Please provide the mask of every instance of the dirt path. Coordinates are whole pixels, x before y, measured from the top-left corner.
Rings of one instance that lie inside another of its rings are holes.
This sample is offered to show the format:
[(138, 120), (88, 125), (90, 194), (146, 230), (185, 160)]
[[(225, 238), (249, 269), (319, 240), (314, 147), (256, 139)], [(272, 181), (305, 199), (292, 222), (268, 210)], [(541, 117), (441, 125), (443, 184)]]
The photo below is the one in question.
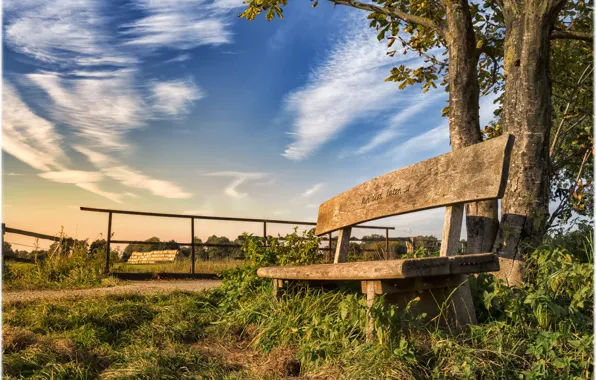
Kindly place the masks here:
[(2, 292), (2, 303), (9, 303), (23, 301), (28, 301), (40, 299), (55, 299), (76, 297), (97, 296), (116, 294), (150, 294), (163, 292), (182, 291), (199, 291), (219, 286), (222, 281), (216, 280), (152, 280), (150, 281), (128, 281), (122, 285), (111, 287), (80, 289), (50, 290), (39, 290), (5, 291)]

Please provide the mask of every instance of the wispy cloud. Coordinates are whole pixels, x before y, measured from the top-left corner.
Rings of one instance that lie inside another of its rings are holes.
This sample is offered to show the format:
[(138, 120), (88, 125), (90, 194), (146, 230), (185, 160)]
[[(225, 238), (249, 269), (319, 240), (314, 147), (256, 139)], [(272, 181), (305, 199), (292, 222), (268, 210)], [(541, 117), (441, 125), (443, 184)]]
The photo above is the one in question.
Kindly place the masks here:
[(196, 87), (192, 81), (174, 80), (172, 81), (156, 83), (152, 88), (154, 109), (166, 115), (173, 116), (178, 116), (186, 112), (190, 104), (194, 101), (204, 97), (204, 94)]
[(122, 203), (123, 195), (103, 190), (99, 188), (98, 184), (94, 183), (77, 183), (76, 186), (111, 200), (118, 203)]
[(322, 145), (332, 140), (345, 128), (352, 123), (367, 116), (391, 113), (400, 102), (404, 100), (404, 95), (400, 95), (395, 83), (384, 82), (391, 66), (399, 64), (414, 66), (422, 62), (419, 58), (412, 59), (405, 55), (397, 55), (393, 58), (386, 55), (386, 45), (378, 42), (375, 33), (368, 28), (366, 18), (359, 14), (357, 18), (346, 19), (345, 29), (342, 29), (343, 36), (331, 51), (327, 58), (316, 67), (309, 77), (306, 86), (289, 94), (286, 99), (286, 110), (293, 118), (293, 127), (290, 135), (295, 139), (286, 149), (283, 154), (287, 158), (295, 160), (305, 159)]
[(115, 49), (108, 34), (107, 21), (101, 14), (109, 9), (109, 4), (93, 0), (84, 0), (78, 1), (60, 0), (49, 2), (42, 0), (10, 0), (3, 3), (5, 13), (8, 17), (5, 24), (5, 42), (14, 50), (32, 57), (43, 62), (65, 66), (70, 64), (81, 65), (129, 65), (137, 60), (133, 57), (123, 54)]
[(269, 173), (257, 172), (249, 172), (227, 171), (221, 171), (219, 172), (207, 173), (206, 176), (227, 177), (236, 178), (226, 186), (224, 190), (224, 193), (229, 196), (236, 199), (240, 199), (246, 197), (248, 193), (243, 193), (238, 191), (238, 187), (242, 184), (250, 180), (255, 180), (265, 178)]
[(70, 126), (76, 135), (113, 149), (124, 148), (123, 136), (131, 130), (144, 126), (146, 106), (134, 85), (134, 72), (130, 70), (123, 70), (108, 78), (92, 78), (76, 79), (66, 78), (56, 73), (43, 73), (26, 75), (28, 79), (46, 92), (53, 103), (47, 106), (55, 119)]
[(130, 37), (126, 44), (151, 48), (157, 48), (167, 46), (183, 49), (188, 49), (202, 45), (219, 45), (231, 42), (231, 34), (226, 17), (222, 17), (217, 10), (230, 10), (229, 6), (235, 2), (229, 1), (225, 2), (220, 1), (209, 7), (204, 0), (168, 0), (164, 1), (136, 0), (133, 4), (148, 15), (127, 25), (124, 33)]
[(419, 161), (430, 157), (424, 157), (431, 153), (435, 156), (441, 153), (446, 153), (449, 149), (449, 132), (448, 121), (446, 120), (437, 127), (419, 135), (409, 139), (403, 143), (390, 150), (386, 154), (387, 157), (396, 160), (411, 162)]
[[(25, 74), (13, 74), (22, 90), (27, 90), (27, 105), (22, 101), (12, 84), (4, 85), (3, 150), (41, 172), (40, 177), (56, 182), (71, 183), (115, 201), (121, 201), (123, 197), (135, 197), (134, 193), (115, 194), (100, 189), (99, 183), (110, 177), (127, 187), (145, 189), (163, 198), (187, 198), (191, 195), (170, 182), (153, 178), (113, 158), (105, 161), (102, 157), (93, 163), (99, 170), (95, 176), (74, 169), (76, 162), (70, 161), (60, 145), (109, 148), (111, 157), (117, 157), (133, 148), (126, 138), (129, 132), (144, 128), (150, 120), (180, 117), (189, 111), (192, 103), (204, 95), (191, 79), (149, 79), (139, 66), (150, 54), (154, 59), (159, 49), (185, 49), (201, 45), (218, 45), (231, 42), (232, 34), (228, 26), (230, 13), (241, 4), (232, 0), (132, 1), (138, 12), (130, 13), (137, 18), (124, 25), (110, 4), (96, 0), (69, 1), (9, 0), (3, 4), (5, 13), (4, 35), (6, 45), (12, 50), (27, 56), (43, 71)], [(97, 152), (87, 149), (88, 159), (99, 157)], [(190, 56), (183, 54), (176, 57), (175, 61), (186, 61)], [(54, 124), (61, 126), (60, 134)]]
[(361, 154), (367, 153), (393, 140), (400, 135), (400, 131), (407, 130), (405, 123), (412, 117), (418, 114), (428, 107), (434, 104), (441, 99), (445, 100), (448, 96), (441, 90), (436, 90), (432, 93), (428, 93), (421, 96), (413, 97), (410, 104), (391, 117), (387, 127), (378, 132), (367, 144), (359, 148), (357, 152)]
[(119, 182), (123, 185), (128, 187), (148, 190), (153, 194), (164, 198), (175, 199), (184, 199), (189, 198), (193, 195), (186, 192), (176, 185), (171, 182), (155, 179), (118, 161), (113, 158), (79, 145), (73, 148), (82, 154), (96, 167), (100, 170), (102, 174)]
[(3, 175), (10, 176), (23, 176), (24, 174), (13, 172), (9, 172), (7, 173), (3, 173)]
[(191, 58), (189, 54), (181, 54), (164, 62), (165, 63), (182, 62), (190, 60)]
[(4, 80), (3, 85), (3, 100), (2, 125), (3, 131), (2, 146), (5, 151), (23, 162), (38, 170), (47, 171), (55, 169), (61, 169), (68, 160), (61, 148), (61, 137), (49, 121), (34, 114), (20, 98), (12, 85)]
[(319, 191), (325, 185), (322, 183), (317, 183), (308, 189), (303, 192), (303, 193), (299, 195), (299, 198), (308, 198), (310, 197)]
[(85, 183), (90, 183), (102, 181), (103, 177), (102, 173), (96, 172), (73, 170), (65, 170), (63, 171), (53, 171), (41, 173), (38, 175), (42, 178), (52, 181), (62, 183), (72, 184)]
[(214, 9), (225, 10), (231, 11), (239, 8), (246, 7), (246, 5), (243, 0), (214, 0), (213, 3), (213, 7)]

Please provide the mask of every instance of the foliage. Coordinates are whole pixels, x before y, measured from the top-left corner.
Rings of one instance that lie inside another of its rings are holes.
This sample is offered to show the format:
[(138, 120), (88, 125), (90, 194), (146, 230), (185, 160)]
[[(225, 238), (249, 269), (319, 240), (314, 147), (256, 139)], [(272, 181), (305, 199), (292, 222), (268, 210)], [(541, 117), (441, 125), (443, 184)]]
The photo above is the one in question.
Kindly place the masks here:
[(299, 237), (296, 226), (293, 233), (287, 235), (282, 239), (269, 236), (266, 240), (247, 234), (243, 235), (244, 245), (242, 249), (246, 261), (243, 266), (225, 272), (222, 287), (230, 303), (236, 302), (238, 298), (254, 293), (266, 286), (270, 282), (257, 276), (257, 269), (264, 266), (287, 265), (304, 265), (323, 262), (319, 249), (320, 239), (314, 235), (314, 229), (304, 231)]
[[(50, 254), (46, 259), (35, 264), (21, 265), (10, 263), (3, 268), (3, 287), (10, 289), (28, 289), (78, 287), (111, 286), (117, 282), (114, 278), (104, 275), (105, 251), (99, 248), (92, 251), (87, 251), (87, 241), (74, 242), (70, 239), (60, 239), (67, 247), (55, 245), (50, 250)], [(111, 251), (111, 260), (118, 260), (117, 252)]]
[(4, 373), (14, 377), (90, 378), (279, 378), (293, 376), (320, 378), (391, 378), (404, 379), (449, 378), (589, 379), (593, 372), (593, 268), (591, 231), (587, 229), (557, 236), (529, 256), (527, 282), (514, 290), (486, 275), (470, 278), (479, 324), (459, 333), (440, 329), (433, 323), (425, 323), (407, 307), (403, 309), (386, 305), (380, 300), (371, 308), (376, 332), (374, 343), (365, 343), (366, 304), (359, 290), (345, 287), (335, 291), (290, 286), (279, 303), (272, 298), (270, 281), (261, 280), (254, 274), (260, 266), (315, 263), (321, 260), (317, 245), (294, 232), (285, 240), (261, 239), (246, 234), (245, 267), (226, 272), (223, 286), (208, 292), (151, 296), (112, 296), (96, 299), (11, 304), (4, 307)]
[[(552, 214), (549, 222), (551, 226), (569, 223), (574, 214), (584, 217), (593, 217), (593, 143), (593, 50), (591, 44), (577, 41), (554, 41), (551, 56), (551, 70), (555, 73), (552, 77), (553, 89), (553, 125), (551, 130), (550, 153), (552, 170), (551, 201), (560, 203)], [(592, 13), (581, 12), (576, 18), (576, 25), (581, 24), (581, 19)]]
[[(220, 259), (227, 258), (232, 256), (232, 249), (227, 247), (207, 247), (207, 257), (210, 259)], [(219, 237), (214, 234), (207, 239), (206, 243), (211, 244), (231, 244), (231, 241), (227, 237), (223, 236)]]
[[(553, 105), (549, 150), (551, 164), (543, 174), (550, 177), (551, 202), (559, 204), (547, 222), (547, 227), (567, 224), (574, 215), (592, 217), (593, 213), (593, 74), (593, 48), (590, 38), (593, 34), (593, 1), (569, 0), (560, 3), (560, 11), (556, 13), (553, 32), (567, 37), (551, 40), (550, 50), (549, 81), (552, 85)], [(426, 92), (439, 86), (450, 92), (448, 48), (469, 43), (468, 37), (450, 35), (449, 22), (463, 24), (461, 10), (453, 10), (450, 16), (445, 2), (434, 0), (375, 0), (368, 2), (341, 0), (329, 0), (334, 6), (343, 5), (365, 11), (378, 40), (387, 42), (387, 55), (394, 56), (398, 51), (420, 57), (422, 63), (416, 67), (401, 65), (392, 68), (386, 81), (396, 82), (399, 90), (415, 86)], [(475, 49), (469, 49), (468, 62), (476, 64), (480, 95), (496, 94), (495, 120), (482, 126), (485, 138), (495, 137), (503, 133), (503, 96), (507, 77), (504, 63), (512, 57), (505, 57), (504, 43), (507, 32), (514, 35), (515, 23), (506, 24), (503, 9), (508, 5), (519, 12), (524, 3), (484, 0), (466, 2), (474, 31)], [(283, 18), (283, 10), (288, 0), (246, 0), (247, 8), (238, 16), (252, 21), (263, 12), (269, 22), (276, 17)], [(535, 8), (553, 6), (547, 2), (535, 2)], [(472, 78), (460, 78), (459, 83), (470, 83)], [(443, 108), (443, 117), (449, 114), (450, 106)], [(510, 126), (504, 130), (516, 130)]]
[[(345, 289), (337, 293), (298, 287), (290, 288), (279, 303), (272, 301), (269, 285), (265, 284), (234, 297), (234, 304), (226, 303), (225, 325), (249, 339), (255, 348), (267, 352), (277, 347), (294, 347), (305, 373), (333, 373), (340, 367), (337, 377), (347, 374), (359, 378), (521, 378), (528, 379), (551, 378), (589, 378), (593, 371), (592, 345), (593, 335), (593, 262), (589, 253), (593, 248), (586, 231), (561, 236), (529, 255), (527, 281), (520, 289), (509, 288), (489, 275), (481, 275), (470, 280), (480, 324), (454, 336), (432, 324), (422, 324), (418, 316), (378, 302), (373, 309), (378, 343), (369, 346), (364, 339), (365, 303), (359, 292)], [(273, 258), (260, 254), (253, 264), (271, 265)], [(430, 254), (422, 247), (415, 255)], [(234, 289), (223, 287), (223, 295)], [(577, 244), (583, 239), (584, 245)]]

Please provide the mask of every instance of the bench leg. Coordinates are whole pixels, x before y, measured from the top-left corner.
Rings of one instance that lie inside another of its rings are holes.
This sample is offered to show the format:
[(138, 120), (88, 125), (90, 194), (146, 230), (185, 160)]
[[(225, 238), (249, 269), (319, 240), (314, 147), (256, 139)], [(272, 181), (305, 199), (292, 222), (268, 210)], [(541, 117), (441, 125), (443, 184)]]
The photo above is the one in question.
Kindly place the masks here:
[(282, 298), (281, 297), (283, 290), (283, 280), (279, 279), (273, 279), (273, 295), (275, 300), (278, 301)]
[(342, 263), (347, 261), (347, 258), (351, 233), (351, 227), (346, 227), (339, 230), (338, 240), (335, 253), (334, 263)]
[[(454, 323), (457, 330), (470, 323), (476, 324), (476, 317), (469, 286), (466, 275), (460, 275), (458, 279), (459, 286), (454, 292), (451, 297), (449, 310), (452, 315), (448, 318), (452, 319), (451, 323)], [(446, 208), (444, 228), (442, 238), (440, 257), (445, 257), (458, 256), (460, 237), (464, 211), (464, 204), (456, 204)]]
[(361, 292), (367, 295), (369, 311), (367, 315), (367, 338), (372, 337), (374, 321), (370, 311), (376, 295), (386, 294), (385, 301), (389, 304), (394, 304), (403, 310), (413, 298), (419, 297), (419, 301), (413, 305), (411, 311), (415, 314), (426, 313), (426, 322), (436, 319), (441, 326), (453, 328), (457, 331), (461, 330), (465, 325), (477, 323), (475, 311), (469, 286), (467, 282), (467, 275), (452, 275), (433, 278), (420, 278), (385, 281), (361, 281)]
[(475, 310), (472, 299), (471, 291), (467, 279), (467, 275), (459, 275), (458, 281), (461, 285), (453, 291), (451, 307), (449, 311), (452, 313), (453, 322), (457, 330), (461, 330), (465, 326), (469, 324), (476, 324), (477, 320)]
[(374, 339), (374, 317), (372, 313), (372, 307), (374, 303), (376, 295), (376, 290), (375, 281), (362, 281), (362, 289), (365, 293), (367, 298), (367, 311), (366, 334), (366, 343), (372, 343)]

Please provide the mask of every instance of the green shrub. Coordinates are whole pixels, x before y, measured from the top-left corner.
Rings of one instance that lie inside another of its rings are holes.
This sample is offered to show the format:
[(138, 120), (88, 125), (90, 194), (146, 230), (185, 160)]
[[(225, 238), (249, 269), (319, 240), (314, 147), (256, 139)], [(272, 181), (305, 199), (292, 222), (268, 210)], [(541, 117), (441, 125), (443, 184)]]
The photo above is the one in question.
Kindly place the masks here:
[[(310, 249), (301, 254), (283, 255), (286, 251), (264, 246), (260, 240), (248, 239), (246, 267), (225, 274), (222, 292), (226, 311), (220, 323), (248, 338), (256, 349), (267, 352), (279, 347), (295, 349), (305, 373), (336, 373), (339, 378), (517, 378), (530, 379), (553, 378), (590, 378), (593, 371), (592, 347), (593, 333), (593, 263), (588, 252), (569, 252), (568, 248), (591, 250), (591, 239), (578, 244), (578, 236), (573, 234), (570, 241), (558, 240), (559, 246), (552, 245), (541, 247), (530, 254), (527, 263), (527, 281), (521, 288), (509, 288), (491, 275), (483, 274), (470, 278), (479, 324), (456, 335), (438, 328), (433, 324), (423, 325), (418, 316), (379, 301), (372, 308), (376, 333), (375, 343), (367, 344), (365, 338), (366, 305), (360, 292), (347, 289), (332, 292), (298, 286), (289, 289), (279, 303), (272, 299), (270, 282), (256, 277), (256, 271), (261, 266), (318, 263), (319, 257)], [(412, 257), (425, 257), (431, 253), (427, 250), (419, 250)]]
[(288, 265), (304, 265), (322, 262), (322, 255), (319, 249), (320, 239), (314, 235), (314, 229), (303, 232), (301, 236), (297, 234), (297, 227), (293, 233), (286, 235), (283, 239), (270, 237), (266, 240), (252, 235), (244, 234), (242, 239), (244, 243), (242, 249), (245, 259), (244, 265), (227, 271), (223, 272), (222, 292), (225, 296), (225, 304), (230, 306), (240, 298), (261, 292), (264, 287), (270, 286), (270, 281), (257, 276), (257, 269), (265, 266)]

